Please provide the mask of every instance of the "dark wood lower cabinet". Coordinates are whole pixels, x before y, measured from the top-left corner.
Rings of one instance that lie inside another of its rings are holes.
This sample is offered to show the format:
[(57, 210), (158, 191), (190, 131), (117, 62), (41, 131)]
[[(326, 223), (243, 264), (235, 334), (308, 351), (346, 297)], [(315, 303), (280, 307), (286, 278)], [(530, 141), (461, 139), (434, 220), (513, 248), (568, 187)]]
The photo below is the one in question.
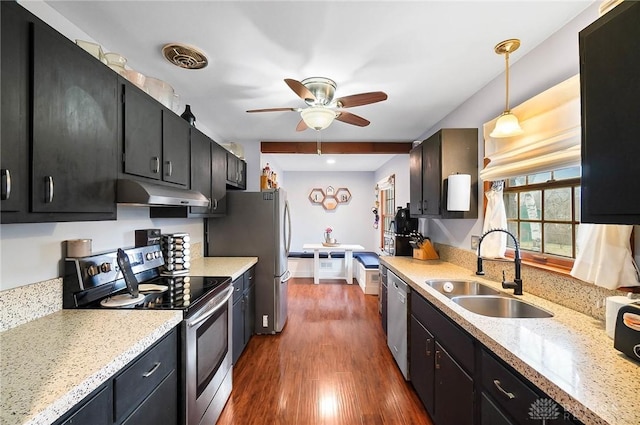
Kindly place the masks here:
[(437, 425), (449, 425), (474, 424), (474, 381), (444, 348), (437, 341), (435, 344), (435, 419)]
[(410, 324), (410, 373), (412, 385), (435, 425), (527, 425), (543, 419), (549, 424), (581, 424), (570, 413), (489, 350), (418, 293), (412, 289)]
[(109, 382), (95, 391), (82, 402), (69, 414), (54, 424), (59, 425), (81, 425), (85, 424), (98, 425), (111, 425), (113, 421), (112, 416), (112, 390)]
[(486, 393), (482, 392), (480, 397), (481, 397), (480, 407), (481, 411), (480, 418), (480, 425), (514, 425), (492, 401), (487, 395)]
[(432, 415), (434, 414), (435, 366), (434, 358), (435, 352), (435, 339), (431, 333), (411, 314), (410, 333), (410, 339), (411, 343), (410, 352), (410, 361), (411, 381), (415, 390), (428, 412)]
[(177, 371), (173, 370), (148, 397), (123, 423), (123, 425), (145, 425), (174, 424), (178, 424), (178, 399), (176, 395), (177, 381)]
[(250, 339), (255, 332), (255, 268), (253, 267), (233, 282), (235, 291), (233, 297), (232, 318), (232, 363), (235, 364), (243, 352)]
[(134, 360), (125, 368), (95, 391), (54, 424), (57, 425), (158, 425), (178, 425), (180, 420), (178, 403), (181, 398), (178, 382), (178, 332), (176, 328)]

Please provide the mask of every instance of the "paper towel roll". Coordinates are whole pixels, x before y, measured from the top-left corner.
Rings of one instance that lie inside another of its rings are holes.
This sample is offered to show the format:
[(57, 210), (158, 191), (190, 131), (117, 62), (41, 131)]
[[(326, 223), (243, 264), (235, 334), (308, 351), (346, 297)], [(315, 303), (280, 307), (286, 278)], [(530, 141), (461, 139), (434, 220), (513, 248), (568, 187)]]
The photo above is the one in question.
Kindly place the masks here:
[(613, 296), (606, 298), (605, 313), (605, 322), (606, 332), (609, 337), (613, 339), (614, 338), (616, 322), (619, 309), (623, 306), (631, 303), (637, 301), (636, 299), (629, 298), (625, 296)]
[(470, 207), (470, 200), (471, 178), (470, 174), (453, 174), (448, 177), (447, 210), (452, 211), (469, 211)]

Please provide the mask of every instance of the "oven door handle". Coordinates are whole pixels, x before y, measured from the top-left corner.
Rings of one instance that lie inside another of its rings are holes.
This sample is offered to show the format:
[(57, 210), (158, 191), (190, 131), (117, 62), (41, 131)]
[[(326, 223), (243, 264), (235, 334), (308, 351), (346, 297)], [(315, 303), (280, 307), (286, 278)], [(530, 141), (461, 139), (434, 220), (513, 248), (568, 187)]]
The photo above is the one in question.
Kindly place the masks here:
[(205, 321), (217, 312), (221, 308), (223, 307), (232, 296), (234, 292), (234, 287), (230, 286), (227, 290), (226, 294), (222, 300), (212, 307), (208, 308), (206, 312), (193, 321), (187, 321), (188, 328), (194, 327), (200, 324)]

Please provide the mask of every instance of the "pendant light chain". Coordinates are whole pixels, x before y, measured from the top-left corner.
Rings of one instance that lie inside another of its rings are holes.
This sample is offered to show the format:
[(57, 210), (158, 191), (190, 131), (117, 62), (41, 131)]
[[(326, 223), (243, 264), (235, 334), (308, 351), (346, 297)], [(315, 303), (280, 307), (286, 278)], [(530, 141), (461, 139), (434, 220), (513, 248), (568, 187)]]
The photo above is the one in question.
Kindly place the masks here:
[(505, 94), (506, 92), (505, 107), (505, 112), (509, 112), (510, 111), (509, 102), (509, 54), (508, 50), (505, 54), (506, 77), (506, 87)]

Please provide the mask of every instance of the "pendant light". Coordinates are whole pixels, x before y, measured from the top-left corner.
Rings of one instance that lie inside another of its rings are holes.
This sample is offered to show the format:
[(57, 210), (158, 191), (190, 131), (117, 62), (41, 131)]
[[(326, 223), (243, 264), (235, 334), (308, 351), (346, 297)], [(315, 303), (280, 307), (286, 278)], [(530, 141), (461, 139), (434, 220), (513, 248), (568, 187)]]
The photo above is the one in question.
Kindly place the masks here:
[(496, 53), (505, 57), (505, 65), (506, 69), (505, 73), (506, 85), (505, 110), (496, 122), (494, 130), (490, 133), (490, 137), (499, 138), (512, 137), (523, 133), (523, 131), (519, 124), (518, 119), (515, 115), (511, 113), (509, 106), (509, 55), (520, 47), (520, 39), (508, 39), (497, 44), (494, 49)]

